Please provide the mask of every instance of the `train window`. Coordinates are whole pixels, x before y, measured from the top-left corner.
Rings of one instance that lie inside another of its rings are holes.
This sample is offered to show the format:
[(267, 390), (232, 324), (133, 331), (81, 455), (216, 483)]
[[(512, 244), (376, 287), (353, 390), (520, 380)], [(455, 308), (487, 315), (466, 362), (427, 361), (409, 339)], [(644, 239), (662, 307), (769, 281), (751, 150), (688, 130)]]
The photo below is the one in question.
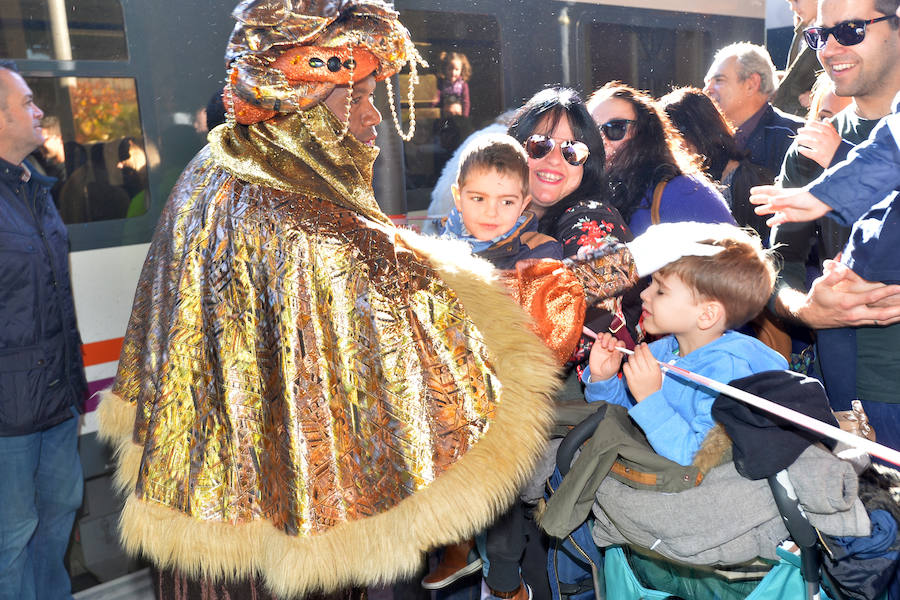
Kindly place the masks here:
[(656, 97), (666, 94), (673, 86), (702, 84), (707, 66), (704, 58), (712, 44), (709, 33), (695, 29), (635, 26), (615, 23), (591, 23), (584, 39), (584, 54), (589, 60), (590, 85), (589, 89), (593, 90), (612, 80), (619, 80), (641, 89), (649, 90)]
[(147, 179), (148, 167), (153, 165), (155, 155), (145, 143), (141, 128), (134, 80), (129, 78), (27, 77), (27, 82), (34, 92), (36, 104), (45, 112), (44, 125), (46, 141), (32, 156), (32, 162), (58, 180), (53, 189), (54, 200), (64, 221), (69, 224), (142, 216), (150, 206)]
[(123, 61), (128, 59), (122, 10), (119, 0), (0, 0), (0, 56), (18, 59), (87, 60)]
[[(488, 124), (504, 110), (503, 99), (499, 24), (494, 16), (410, 10), (401, 10), (401, 19), (411, 32), (417, 48), (430, 66), (420, 76), (414, 99), (416, 110), (416, 131), (413, 140), (404, 144), (408, 210), (421, 210), (428, 206), (431, 191), (444, 165), (457, 147), (472, 132)], [(404, 118), (408, 118), (409, 105), (406, 94), (409, 74), (405, 71), (400, 76), (400, 95)]]

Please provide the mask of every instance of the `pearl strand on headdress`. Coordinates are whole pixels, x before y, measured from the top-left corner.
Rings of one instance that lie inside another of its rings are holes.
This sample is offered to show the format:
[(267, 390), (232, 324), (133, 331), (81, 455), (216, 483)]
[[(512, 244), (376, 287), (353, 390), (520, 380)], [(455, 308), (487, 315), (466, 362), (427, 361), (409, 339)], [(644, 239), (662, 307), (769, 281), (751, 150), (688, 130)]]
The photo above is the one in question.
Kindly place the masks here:
[(413, 138), (415, 131), (416, 124), (414, 94), (415, 85), (419, 84), (418, 67), (419, 63), (427, 67), (427, 63), (421, 58), (414, 46), (410, 45), (408, 49), (410, 72), (408, 83), (408, 97), (410, 126), (407, 133), (403, 132), (395, 104), (393, 86), (390, 76), (385, 81), (389, 105), (390, 110), (395, 127), (401, 139), (407, 142)]
[(225, 118), (228, 129), (232, 129), (236, 124), (236, 120), (234, 104), (234, 81), (237, 77), (237, 67), (235, 66), (229, 70), (227, 81), (223, 89), (223, 105), (225, 108)]

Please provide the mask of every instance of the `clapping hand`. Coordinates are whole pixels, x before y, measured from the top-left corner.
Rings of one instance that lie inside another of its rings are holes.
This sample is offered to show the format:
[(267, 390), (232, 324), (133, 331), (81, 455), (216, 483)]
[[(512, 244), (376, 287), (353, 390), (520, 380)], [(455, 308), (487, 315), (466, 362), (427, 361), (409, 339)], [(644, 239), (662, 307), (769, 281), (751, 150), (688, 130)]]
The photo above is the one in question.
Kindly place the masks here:
[(842, 140), (834, 126), (827, 122), (815, 121), (809, 121), (797, 131), (796, 140), (800, 154), (814, 161), (823, 168), (829, 167)]
[(786, 189), (770, 186), (758, 186), (751, 188), (750, 203), (758, 205), (754, 210), (758, 215), (774, 214), (774, 216), (767, 220), (767, 225), (771, 227), (788, 222), (796, 222), (811, 221), (823, 216), (832, 208), (819, 200), (810, 193), (800, 189)]

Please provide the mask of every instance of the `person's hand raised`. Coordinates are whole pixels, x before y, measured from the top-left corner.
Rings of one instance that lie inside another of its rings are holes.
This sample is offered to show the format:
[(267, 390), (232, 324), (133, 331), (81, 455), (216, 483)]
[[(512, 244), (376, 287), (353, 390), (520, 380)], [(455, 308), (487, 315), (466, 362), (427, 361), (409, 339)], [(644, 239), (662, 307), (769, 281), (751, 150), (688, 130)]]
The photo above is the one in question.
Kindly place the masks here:
[(798, 222), (814, 220), (823, 216), (832, 208), (819, 200), (810, 193), (798, 188), (785, 189), (775, 186), (768, 185), (752, 187), (749, 199), (751, 203), (757, 205), (753, 212), (760, 215), (771, 214), (775, 215), (766, 221), (767, 225), (771, 227), (788, 222)]
[(840, 135), (832, 124), (820, 121), (809, 121), (797, 130), (796, 140), (798, 145), (798, 153), (814, 161), (825, 169), (829, 167), (841, 142)]

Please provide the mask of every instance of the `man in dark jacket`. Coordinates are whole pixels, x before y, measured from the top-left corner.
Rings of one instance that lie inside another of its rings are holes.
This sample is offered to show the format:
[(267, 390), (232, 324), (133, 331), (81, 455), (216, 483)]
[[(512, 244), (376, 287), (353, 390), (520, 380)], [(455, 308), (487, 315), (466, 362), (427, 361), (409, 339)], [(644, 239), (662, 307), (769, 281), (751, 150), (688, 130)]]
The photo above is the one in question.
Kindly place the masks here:
[(800, 119), (782, 112), (772, 106), (769, 101), (775, 90), (775, 69), (766, 48), (745, 42), (740, 42), (724, 47), (716, 53), (714, 61), (705, 78), (704, 92), (716, 102), (726, 116), (736, 126), (735, 139), (740, 149), (748, 151), (751, 162), (764, 167), (774, 175), (780, 171), (782, 162), (796, 131), (804, 122)]
[[(787, 59), (785, 71), (771, 102), (775, 107), (789, 114), (805, 118), (809, 102), (808, 97), (816, 78), (816, 73), (820, 66), (815, 51), (808, 47), (804, 38), (803, 30), (813, 24), (817, 13), (817, 0), (790, 0), (791, 9), (794, 15), (794, 33)], [(801, 99), (804, 94), (808, 98), (804, 103)]]
[(40, 124), (43, 113), (34, 103), (32, 92), (11, 61), (0, 61), (0, 324), (0, 489), (0, 599), (71, 598), (70, 581), (63, 561), (76, 513), (82, 501), (83, 477), (77, 449), (78, 411), (86, 389), (69, 274), (67, 233), (48, 193), (53, 180), (32, 171), (24, 158), (44, 142)]

